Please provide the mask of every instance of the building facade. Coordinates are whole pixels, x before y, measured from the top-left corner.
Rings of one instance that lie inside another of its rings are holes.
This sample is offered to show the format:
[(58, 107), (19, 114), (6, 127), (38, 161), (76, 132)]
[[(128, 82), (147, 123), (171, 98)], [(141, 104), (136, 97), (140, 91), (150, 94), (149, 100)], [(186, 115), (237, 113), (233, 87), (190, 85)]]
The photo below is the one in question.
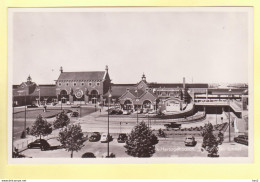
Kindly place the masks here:
[(56, 81), (56, 94), (58, 101), (59, 102), (72, 104), (73, 103), (84, 102), (85, 104), (90, 103), (94, 104), (103, 102), (103, 95), (109, 91), (111, 81), (108, 72), (108, 66), (106, 66), (106, 70), (104, 71), (100, 71), (78, 72), (63, 72), (63, 68), (61, 67), (60, 71), (60, 75)]
[(38, 85), (34, 82), (29, 75), (26, 82), (23, 82), (19, 85), (13, 85), (13, 95), (14, 105), (23, 105), (36, 104), (40, 105), (49, 103), (78, 104), (101, 104), (105, 105), (109, 103), (114, 106), (118, 106), (125, 110), (149, 109), (158, 110), (158, 109), (172, 112), (185, 110), (185, 109), (189, 103), (196, 103), (201, 101), (214, 100), (224, 100), (228, 99), (242, 100), (246, 103), (249, 99), (244, 99), (248, 88), (229, 88), (225, 89), (215, 88), (209, 88), (209, 84), (195, 83), (186, 83), (184, 77), (182, 83), (164, 83), (148, 82), (144, 73), (139, 82), (135, 84), (119, 84), (111, 83), (111, 81), (108, 70), (108, 66), (106, 66), (105, 71), (95, 71), (73, 72), (64, 72), (61, 66), (59, 78), (55, 80), (55, 84), (45, 85)]

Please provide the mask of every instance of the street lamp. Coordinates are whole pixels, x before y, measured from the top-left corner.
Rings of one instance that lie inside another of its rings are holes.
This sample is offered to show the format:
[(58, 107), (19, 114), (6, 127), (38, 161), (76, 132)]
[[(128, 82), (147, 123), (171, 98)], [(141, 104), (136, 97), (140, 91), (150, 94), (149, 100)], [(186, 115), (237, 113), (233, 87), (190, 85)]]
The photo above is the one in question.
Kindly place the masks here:
[(137, 125), (139, 123), (138, 118), (138, 104), (139, 100), (138, 95), (138, 90), (134, 91), (137, 93), (137, 100), (136, 98), (137, 106)]
[(95, 113), (96, 111), (96, 106), (97, 98), (96, 97), (92, 98), (94, 99), (95, 105)]
[(81, 99), (80, 101), (80, 119), (81, 117)]
[(138, 123), (138, 105), (139, 99), (136, 99), (137, 105), (137, 125)]
[[(109, 136), (107, 137), (110, 137), (109, 130), (109, 111), (110, 101), (111, 96), (112, 97), (111, 93), (109, 93), (108, 100), (108, 135)], [(109, 157), (109, 139), (110, 138), (108, 138), (108, 142), (106, 143), (108, 143), (107, 150), (107, 157)]]
[[(231, 127), (230, 122), (230, 95), (229, 93), (228, 98), (229, 96), (228, 101), (229, 115), (229, 142), (231, 142), (231, 130), (230, 125)], [(230, 94), (231, 90), (231, 88), (229, 91)]]
[(24, 93), (25, 101), (25, 108), (24, 113), (25, 111), (24, 120), (24, 133), (26, 138), (26, 107), (27, 109), (26, 104), (26, 94), (25, 90), (21, 90), (23, 91), (18, 91), (20, 96), (20, 93)]
[[(61, 102), (61, 111), (62, 109), (62, 98), (60, 94)], [(56, 91), (60, 91), (62, 89), (57, 88)], [(57, 100), (59, 103), (58, 98), (58, 92), (57, 95)]]

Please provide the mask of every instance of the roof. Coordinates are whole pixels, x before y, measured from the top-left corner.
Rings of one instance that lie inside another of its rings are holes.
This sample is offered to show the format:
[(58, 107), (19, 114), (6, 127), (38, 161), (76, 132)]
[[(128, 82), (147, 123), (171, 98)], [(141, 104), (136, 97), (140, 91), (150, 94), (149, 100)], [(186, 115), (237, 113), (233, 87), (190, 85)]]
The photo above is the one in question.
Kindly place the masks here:
[(64, 72), (60, 73), (60, 75), (58, 79), (59, 80), (103, 80), (106, 72), (104, 71), (91, 71), (89, 72)]
[[(56, 86), (54, 85), (39, 85), (37, 89), (35, 89), (33, 93), (29, 95), (34, 96), (39, 96), (39, 92), (40, 92), (40, 96), (43, 97), (57, 96), (56, 95)], [(39, 89), (40, 91), (37, 90)]]
[(240, 94), (244, 95), (245, 94), (245, 90), (246, 90), (248, 89), (236, 88), (231, 89), (225, 88), (213, 88), (215, 89), (211, 88), (213, 89), (208, 89), (208, 93), (211, 94), (228, 94), (226, 95), (233, 94)]
[[(183, 83), (150, 83), (149, 82), (148, 87), (153, 88), (161, 88), (159, 87), (164, 88), (183, 88)], [(208, 88), (208, 84), (201, 83), (187, 84), (187, 83), (185, 84), (186, 88)]]
[[(56, 86), (54, 85), (39, 85), (39, 86), (32, 88), (34, 89), (31, 94), (27, 94), (29, 93), (26, 91), (27, 96), (39, 96), (39, 93), (41, 97), (45, 97), (56, 96)], [(15, 88), (17, 89), (13, 89), (13, 95), (16, 96), (24, 96), (24, 94), (19, 94), (19, 91), (28, 90), (26, 89), (28, 88), (21, 89), (23, 88)], [(40, 91), (38, 90), (39, 88), (40, 90)]]
[(129, 92), (135, 96), (136, 97), (141, 97), (144, 93), (144, 91), (140, 89), (136, 90), (137, 89), (129, 89)]
[[(111, 93), (112, 97), (119, 97), (123, 95), (126, 91), (128, 89), (134, 89), (135, 84), (115, 84), (111, 85)], [(106, 96), (109, 94), (107, 93), (104, 95)]]

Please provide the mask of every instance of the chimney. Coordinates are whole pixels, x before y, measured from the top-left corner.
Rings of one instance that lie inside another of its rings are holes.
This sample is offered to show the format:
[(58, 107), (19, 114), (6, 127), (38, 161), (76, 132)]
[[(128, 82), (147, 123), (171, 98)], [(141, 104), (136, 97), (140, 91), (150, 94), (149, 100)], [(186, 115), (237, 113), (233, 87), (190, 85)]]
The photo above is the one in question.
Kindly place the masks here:
[(183, 77), (183, 88), (185, 88), (186, 87), (185, 82), (185, 77)]
[(61, 66), (60, 68), (60, 72), (63, 73), (63, 67)]

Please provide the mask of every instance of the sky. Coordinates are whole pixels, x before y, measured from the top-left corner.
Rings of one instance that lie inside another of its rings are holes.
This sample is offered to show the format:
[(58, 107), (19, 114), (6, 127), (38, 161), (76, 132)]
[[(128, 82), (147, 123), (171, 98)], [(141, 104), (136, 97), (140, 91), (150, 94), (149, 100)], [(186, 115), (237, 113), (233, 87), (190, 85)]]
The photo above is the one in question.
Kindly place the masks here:
[(64, 71), (104, 71), (107, 64), (109, 68), (109, 73), (113, 83), (136, 83), (140, 81), (143, 73), (147, 76), (147, 82), (178, 83), (182, 82), (182, 78), (186, 76), (186, 82), (203, 83), (247, 83), (248, 79), (249, 45), (248, 14), (244, 12), (228, 11), (195, 11), (191, 8), (184, 11), (167, 10), (153, 11), (137, 11), (133, 8), (129, 11), (105, 11), (97, 8), (93, 10), (79, 10), (65, 13), (65, 9), (58, 12), (14, 12), (11, 22), (12, 30), (8, 32), (12, 38), (11, 47), (13, 75), (13, 84), (21, 84), (30, 74), (33, 81), (39, 84), (53, 84), (60, 74), (59, 69), (61, 65)]

